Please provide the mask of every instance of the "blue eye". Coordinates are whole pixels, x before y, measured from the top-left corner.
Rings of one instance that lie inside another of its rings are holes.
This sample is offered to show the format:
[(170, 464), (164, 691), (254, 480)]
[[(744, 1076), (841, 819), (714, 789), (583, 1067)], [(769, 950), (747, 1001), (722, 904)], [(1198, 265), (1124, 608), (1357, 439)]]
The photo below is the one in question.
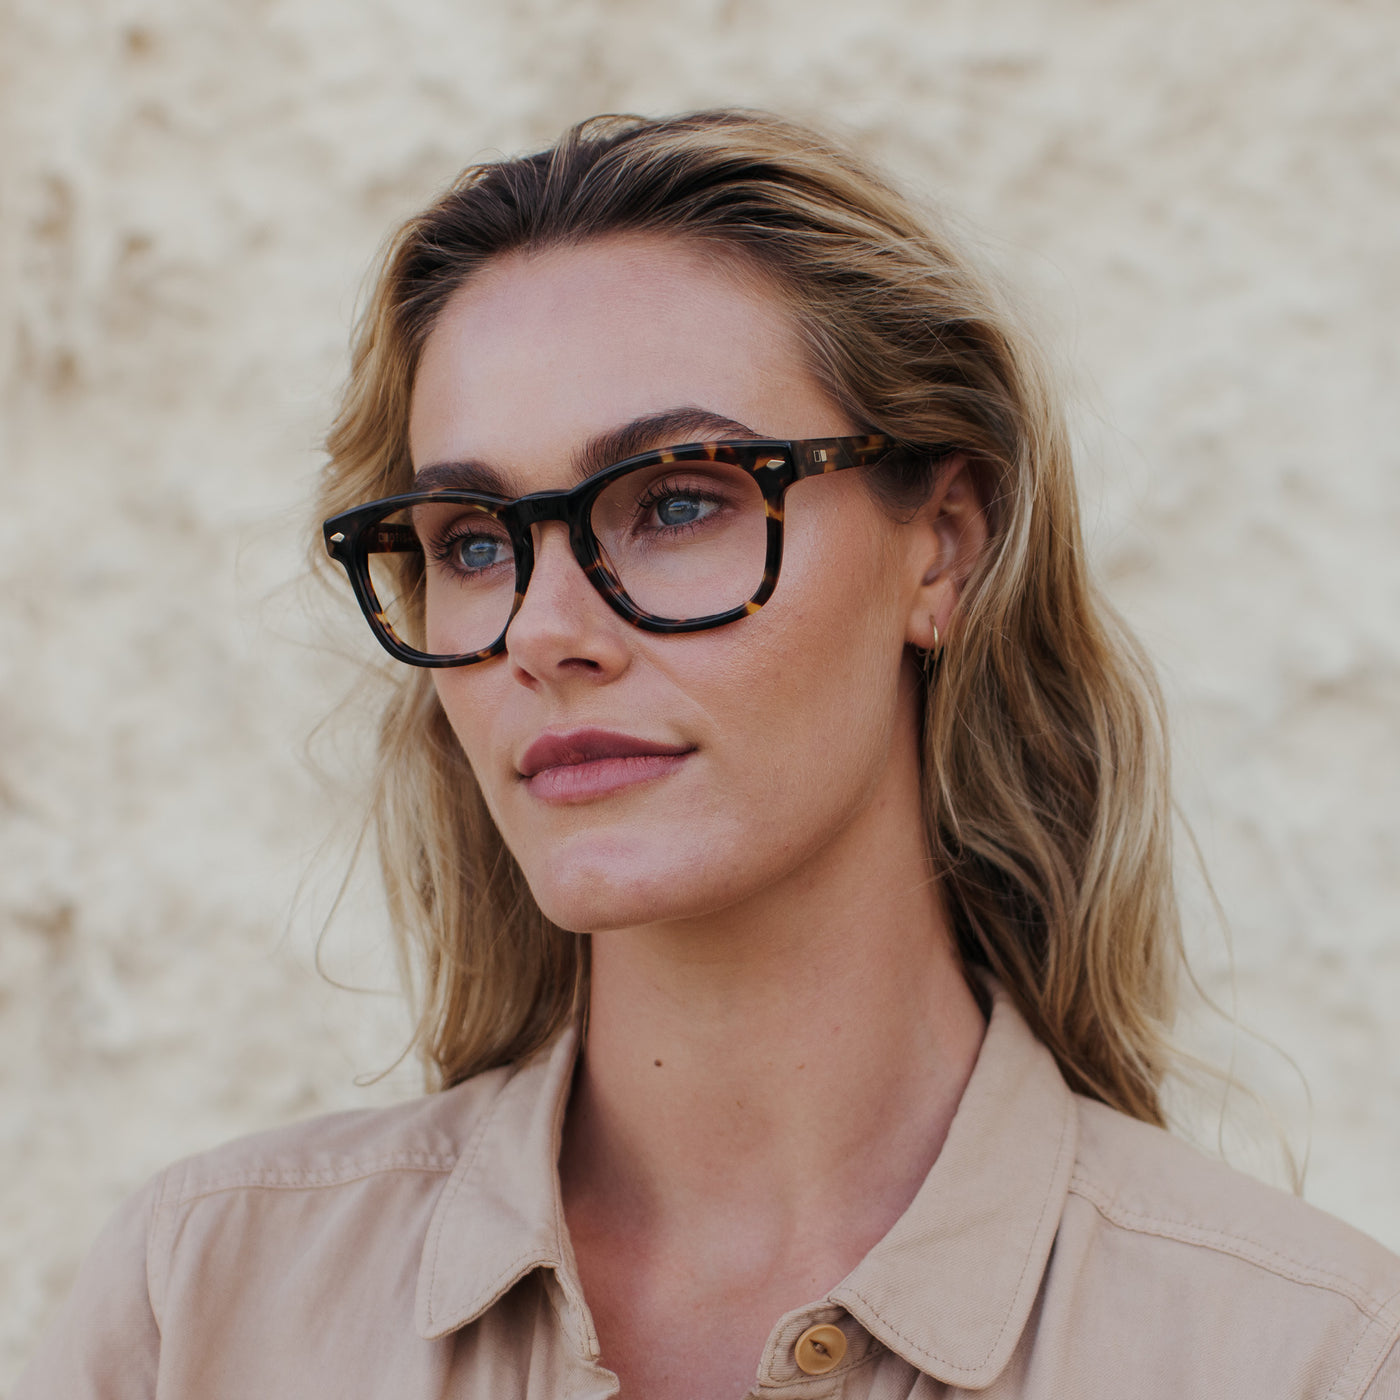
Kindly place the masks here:
[(453, 549), (454, 562), (467, 571), (471, 572), (488, 569), (501, 562), (504, 551), (499, 540), (477, 536), (468, 536), (458, 541)]
[(658, 523), (664, 527), (672, 528), (696, 523), (706, 512), (705, 503), (692, 497), (672, 496), (663, 499), (655, 505)]

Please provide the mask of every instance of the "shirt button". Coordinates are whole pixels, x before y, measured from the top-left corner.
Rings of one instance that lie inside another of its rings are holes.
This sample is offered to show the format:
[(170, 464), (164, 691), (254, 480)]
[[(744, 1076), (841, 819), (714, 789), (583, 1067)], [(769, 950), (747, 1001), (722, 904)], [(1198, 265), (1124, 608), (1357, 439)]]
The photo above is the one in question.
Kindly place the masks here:
[(847, 1340), (841, 1329), (831, 1324), (821, 1324), (808, 1329), (798, 1339), (795, 1345), (795, 1360), (799, 1368), (807, 1375), (821, 1375), (830, 1371), (840, 1364), (847, 1350)]

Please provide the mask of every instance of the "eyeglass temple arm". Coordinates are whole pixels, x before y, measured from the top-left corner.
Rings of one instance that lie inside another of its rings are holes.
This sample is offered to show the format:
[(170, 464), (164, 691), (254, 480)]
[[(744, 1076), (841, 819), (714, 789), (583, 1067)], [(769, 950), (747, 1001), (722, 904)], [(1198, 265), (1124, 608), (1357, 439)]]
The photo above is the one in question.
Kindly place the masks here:
[(381, 523), (355, 534), (344, 529), (332, 528), (339, 522), (332, 520), (325, 524), (325, 544), (330, 557), (343, 563), (348, 561), (356, 547), (365, 554), (378, 553), (421, 552), (421, 545), (412, 527)]
[(872, 435), (864, 437), (850, 437), (808, 440), (794, 443), (793, 466), (796, 479), (875, 464), (892, 455), (907, 454), (933, 462), (957, 450), (952, 446), (942, 444), (928, 448), (912, 448), (889, 435)]
[(834, 472), (875, 461), (894, 444), (893, 439), (882, 436), (875, 437), (814, 439), (794, 442), (792, 466), (797, 479)]
[[(380, 523), (362, 531), (357, 542), (359, 547), (365, 554), (382, 553), (422, 553), (422, 545), (414, 529), (408, 526)], [(344, 546), (344, 536), (330, 536), (328, 542), (335, 552), (334, 546)]]

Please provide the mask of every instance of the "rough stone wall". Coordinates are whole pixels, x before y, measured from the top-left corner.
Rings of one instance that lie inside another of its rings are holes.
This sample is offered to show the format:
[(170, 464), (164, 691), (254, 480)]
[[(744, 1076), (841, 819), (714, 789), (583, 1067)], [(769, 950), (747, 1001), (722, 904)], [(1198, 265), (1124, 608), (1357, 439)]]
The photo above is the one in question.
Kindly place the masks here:
[[(396, 1000), (331, 990), (312, 970), (313, 947), (353, 831), (354, 723), (304, 758), (305, 736), (348, 686), (367, 644), (338, 602), (298, 583), (309, 493), (361, 276), (383, 233), (471, 158), (541, 142), (589, 112), (762, 104), (837, 127), (908, 182), (960, 212), (1031, 305), (1077, 385), (1085, 503), (1099, 571), (1160, 662), (1175, 720), (1181, 795), (1232, 924), (1240, 1018), (1294, 1056), (1312, 1088), (1310, 1197), (1400, 1249), (1400, 857), (1400, 401), (1395, 328), (1400, 289), (1400, 10), (1386, 0), (1274, 0), (1262, 7), (1194, 0), (752, 0), (361, 0), (7, 0), (0, 12), (0, 354), (4, 421), (0, 639), (0, 1389), (8, 1383), (97, 1226), (119, 1197), (172, 1157), (281, 1120), (412, 1092), (405, 1068), (370, 1089), (353, 1080), (393, 1063), (405, 1026)], [(352, 889), (322, 951), (333, 976), (360, 986), (391, 986), (372, 885)], [(1190, 936), (1206, 987), (1229, 997), (1224, 941), (1193, 881)], [(1280, 1059), (1240, 1048), (1299, 1142), (1304, 1104)], [(1230, 1046), (1204, 1023), (1188, 1035), (1216, 1054)]]

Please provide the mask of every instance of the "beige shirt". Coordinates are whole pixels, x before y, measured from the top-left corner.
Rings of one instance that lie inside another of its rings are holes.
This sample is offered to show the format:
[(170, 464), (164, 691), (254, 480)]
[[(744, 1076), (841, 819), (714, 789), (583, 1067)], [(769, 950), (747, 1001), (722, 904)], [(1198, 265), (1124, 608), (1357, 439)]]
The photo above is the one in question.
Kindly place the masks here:
[[(938, 1160), (906, 1213), (845, 1280), (807, 1306), (775, 1320), (751, 1395), (789, 1400), (925, 1400), (971, 1392), (994, 1398), (1153, 1400), (1400, 1397), (1400, 1258), (1310, 1206), (1238, 1175), (1163, 1133), (1075, 1095), (1003, 994), (998, 993), (981, 1053)], [(95, 1246), (63, 1311), (13, 1400), (470, 1400), (615, 1396), (578, 1281), (561, 1210), (556, 1162), (577, 1037), (570, 1031), (539, 1057), (402, 1107), (335, 1115), (229, 1144), (167, 1170), (117, 1214)]]

